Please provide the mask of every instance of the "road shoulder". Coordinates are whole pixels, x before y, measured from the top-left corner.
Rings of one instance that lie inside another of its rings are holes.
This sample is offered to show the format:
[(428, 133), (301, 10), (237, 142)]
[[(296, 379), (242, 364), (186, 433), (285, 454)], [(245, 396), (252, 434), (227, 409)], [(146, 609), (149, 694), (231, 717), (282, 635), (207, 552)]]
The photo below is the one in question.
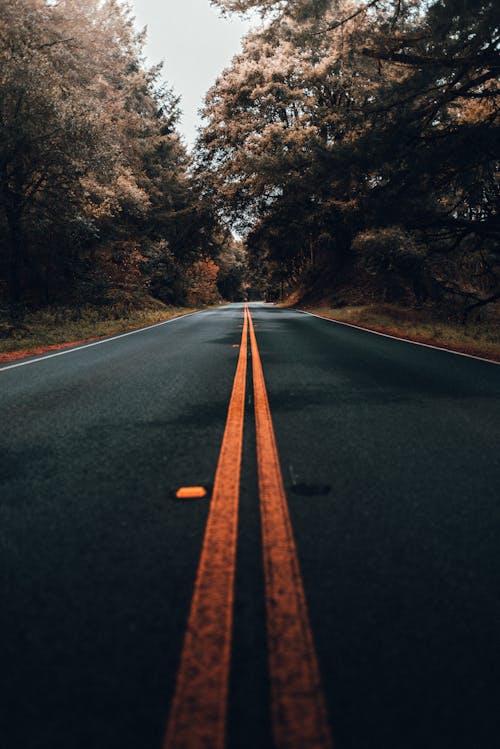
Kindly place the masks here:
[(387, 307), (383, 310), (366, 307), (355, 307), (337, 308), (336, 307), (295, 307), (297, 311), (366, 331), (425, 346), (446, 350), (455, 353), (500, 364), (500, 335), (493, 325), (487, 327), (478, 325), (462, 326), (438, 322), (425, 318), (420, 321), (409, 321), (405, 319), (405, 310), (398, 310), (399, 315), (395, 315), (395, 309)]

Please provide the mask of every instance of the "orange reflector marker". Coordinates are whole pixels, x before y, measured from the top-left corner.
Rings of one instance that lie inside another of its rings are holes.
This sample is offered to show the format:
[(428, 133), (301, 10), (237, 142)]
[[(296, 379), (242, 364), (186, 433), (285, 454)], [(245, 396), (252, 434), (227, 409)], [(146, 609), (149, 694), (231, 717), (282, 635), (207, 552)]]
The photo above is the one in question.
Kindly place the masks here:
[(207, 497), (208, 493), (205, 487), (199, 486), (193, 487), (182, 487), (177, 491), (175, 495), (177, 499), (201, 499)]

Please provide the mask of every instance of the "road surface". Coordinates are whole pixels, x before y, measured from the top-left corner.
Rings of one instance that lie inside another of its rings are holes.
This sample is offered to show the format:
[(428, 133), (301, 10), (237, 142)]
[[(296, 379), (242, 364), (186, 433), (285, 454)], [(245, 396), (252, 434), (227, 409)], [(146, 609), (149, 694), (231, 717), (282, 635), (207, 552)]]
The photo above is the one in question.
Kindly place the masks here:
[[(249, 316), (242, 305), (229, 305), (59, 355), (0, 368), (0, 671), (1, 675), (0, 742), (3, 749), (152, 749), (224, 745), (233, 749), (326, 749), (332, 740), (336, 749), (489, 749), (500, 744), (500, 366), (387, 338), (270, 305), (251, 304)], [(213, 498), (176, 499), (179, 487), (214, 487)], [(196, 671), (205, 656), (216, 664), (211, 681)], [(280, 465), (272, 462), (273, 437)], [(197, 719), (196, 704), (209, 713)], [(280, 505), (280, 480), (287, 497)], [(205, 624), (215, 610), (212, 630)]]

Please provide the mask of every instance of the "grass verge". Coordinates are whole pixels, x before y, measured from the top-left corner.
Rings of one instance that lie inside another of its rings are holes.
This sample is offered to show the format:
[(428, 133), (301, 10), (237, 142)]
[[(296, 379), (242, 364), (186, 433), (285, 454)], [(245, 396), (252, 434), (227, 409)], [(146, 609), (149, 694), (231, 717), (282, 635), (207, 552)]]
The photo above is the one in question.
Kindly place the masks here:
[(375, 331), (472, 355), (500, 362), (500, 314), (498, 310), (490, 312), (489, 319), (464, 325), (448, 320), (444, 321), (436, 317), (434, 312), (427, 310), (418, 310), (387, 304), (369, 305), (335, 308), (325, 306), (311, 307), (299, 307), (299, 309), (341, 322), (345, 322)]
[(193, 312), (198, 310), (184, 307), (171, 307), (156, 302), (140, 309), (126, 310), (122, 306), (103, 308), (86, 307), (79, 310), (68, 308), (52, 308), (28, 313), (22, 324), (14, 328), (6, 322), (0, 321), (0, 364), (33, 356), (133, 330)]

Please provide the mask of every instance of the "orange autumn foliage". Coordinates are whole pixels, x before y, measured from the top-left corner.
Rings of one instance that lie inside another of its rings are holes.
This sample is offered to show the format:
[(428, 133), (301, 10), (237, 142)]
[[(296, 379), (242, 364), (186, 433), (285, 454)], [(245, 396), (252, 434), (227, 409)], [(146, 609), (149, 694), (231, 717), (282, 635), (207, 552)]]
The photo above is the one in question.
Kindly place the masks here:
[(186, 274), (186, 302), (188, 306), (196, 306), (202, 304), (209, 304), (219, 301), (220, 297), (217, 287), (217, 281), (219, 269), (212, 259), (205, 258), (196, 262), (187, 269)]

